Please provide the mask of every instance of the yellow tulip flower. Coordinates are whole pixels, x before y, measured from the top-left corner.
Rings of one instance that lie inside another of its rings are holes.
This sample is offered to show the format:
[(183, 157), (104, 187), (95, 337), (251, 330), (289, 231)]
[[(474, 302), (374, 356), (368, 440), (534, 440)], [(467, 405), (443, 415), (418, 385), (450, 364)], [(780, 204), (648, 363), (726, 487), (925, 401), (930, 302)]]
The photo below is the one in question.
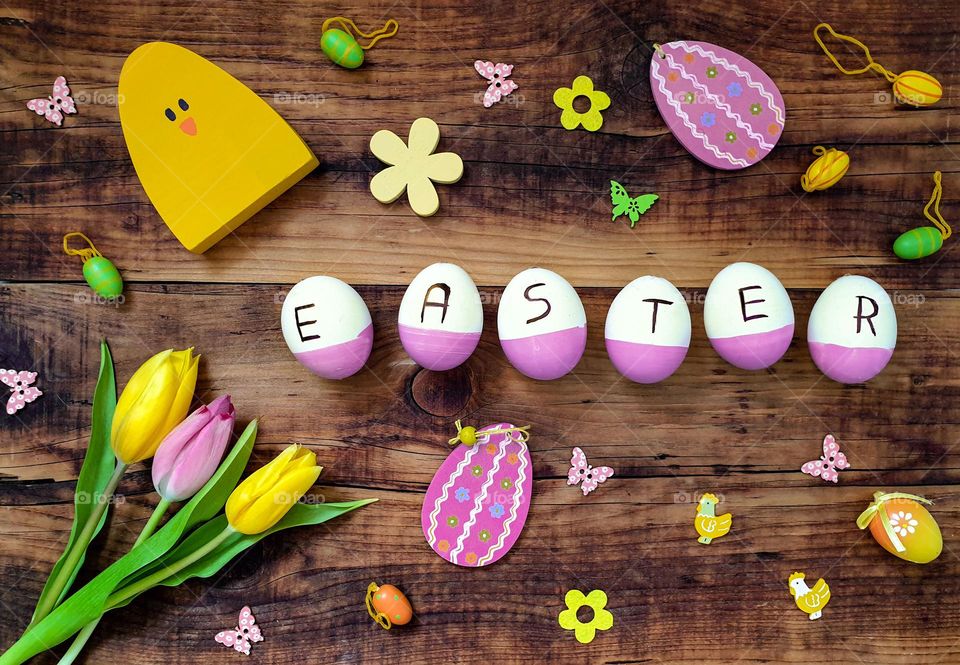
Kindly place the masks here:
[(276, 524), (317, 480), (322, 468), (316, 465), (316, 454), (295, 444), (288, 447), (275, 459), (252, 474), (236, 487), (228, 499), (225, 510), (228, 522), (235, 531), (249, 535), (263, 532)]
[(167, 350), (157, 354), (145, 362), (131, 377), (118, 400), (112, 424), (111, 445), (118, 460), (127, 465), (152, 457), (163, 439), (173, 428), (185, 418), (192, 399), (196, 383), (199, 359), (191, 348), (180, 351)]

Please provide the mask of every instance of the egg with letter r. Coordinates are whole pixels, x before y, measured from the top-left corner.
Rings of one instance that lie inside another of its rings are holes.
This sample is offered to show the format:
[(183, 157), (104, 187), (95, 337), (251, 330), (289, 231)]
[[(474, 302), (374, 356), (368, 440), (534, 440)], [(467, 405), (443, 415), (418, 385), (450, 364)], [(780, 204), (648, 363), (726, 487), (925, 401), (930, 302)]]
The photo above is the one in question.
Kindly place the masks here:
[(498, 309), (498, 331), (502, 348), (510, 363), (519, 371), (529, 377), (540, 380), (552, 380), (564, 376), (576, 366), (585, 351), (587, 333), (585, 312), (581, 300), (571, 285), (560, 275), (542, 268), (530, 268), (516, 275), (505, 288)]
[(895, 349), (897, 336), (897, 320), (892, 301), (884, 289), (874, 280), (859, 275), (845, 275), (831, 283), (818, 298), (810, 314), (807, 335), (809, 349), (815, 364), (828, 377), (842, 384), (862, 383), (874, 377), (886, 367)]
[(398, 327), (401, 343), (411, 358), (426, 369), (441, 371), (452, 369), (462, 364), (476, 349), (483, 328), (483, 310), (479, 292), (469, 274), (459, 266), (448, 263), (435, 263), (423, 269), (413, 280), (404, 294), (399, 310)]
[(373, 341), (373, 328), (370, 314), (362, 298), (351, 286), (340, 280), (329, 276), (312, 276), (296, 284), (285, 297), (281, 313), (281, 328), (286, 343), (298, 361), (316, 374), (327, 379), (343, 379), (356, 373), (363, 367), (371, 352)]
[(709, 286), (704, 303), (704, 324), (707, 335), (714, 349), (724, 360), (741, 369), (756, 370), (770, 367), (784, 355), (792, 340), (794, 329), (794, 312), (789, 296), (777, 277), (762, 266), (745, 262), (738, 262), (728, 266), (718, 273)]

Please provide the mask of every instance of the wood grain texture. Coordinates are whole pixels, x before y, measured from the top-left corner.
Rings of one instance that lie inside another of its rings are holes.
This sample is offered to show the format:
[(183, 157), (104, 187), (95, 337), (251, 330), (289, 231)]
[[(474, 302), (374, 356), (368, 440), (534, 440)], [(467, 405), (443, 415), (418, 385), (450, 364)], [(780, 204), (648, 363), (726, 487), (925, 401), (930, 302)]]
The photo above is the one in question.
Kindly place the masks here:
[[(263, 416), (254, 462), (264, 462), (290, 441), (310, 445), (326, 468), (314, 500), (378, 497), (379, 502), (331, 523), (264, 540), (215, 578), (148, 594), (102, 623), (84, 662), (215, 664), (234, 657), (212, 640), (249, 603), (266, 633), (250, 663), (602, 662), (617, 663), (960, 663), (960, 535), (958, 423), (960, 323), (955, 240), (926, 262), (900, 263), (889, 249), (897, 234), (920, 224), (934, 169), (943, 170), (944, 216), (955, 219), (960, 163), (952, 127), (958, 109), (957, 6), (948, 2), (721, 2), (425, 1), (357, 3), (179, 1), (50, 3), (20, 0), (0, 7), (0, 254), (0, 366), (38, 370), (44, 396), (0, 427), (0, 648), (17, 638), (70, 529), (73, 488), (85, 446), (101, 336), (110, 342), (121, 386), (143, 359), (163, 347), (195, 345), (202, 354), (198, 399), (230, 391), (242, 420)], [(178, 42), (209, 58), (248, 84), (287, 119), (322, 159), (316, 171), (201, 258), (182, 249), (148, 203), (126, 153), (116, 111), (116, 79), (127, 52), (153, 38)], [(667, 131), (649, 94), (650, 43), (680, 38), (710, 41), (747, 54), (779, 84), (788, 108), (787, 127), (775, 152), (751, 170), (716, 172), (693, 160)], [(534, 499), (524, 533), (508, 557), (488, 569), (462, 570), (433, 555), (420, 533), (420, 504), (457, 417), (478, 425), (503, 420), (533, 426)], [(586, 354), (573, 375), (548, 383), (526, 380), (507, 364), (496, 337), (496, 304), (508, 279), (530, 264), (554, 269), (578, 286), (590, 327)], [(834, 278), (852, 272), (874, 277), (894, 295), (900, 329), (897, 351), (885, 372), (865, 386), (841, 386), (821, 376), (806, 351), (805, 324), (817, 295)], [(702, 330), (703, 294), (715, 272), (737, 259), (761, 263), (780, 277), (795, 303), (798, 331), (786, 357), (767, 372), (741, 372), (716, 357)], [(334, 384), (310, 375), (291, 358), (278, 329), (281, 303), (291, 284), (311, 274), (331, 274), (357, 285), (372, 313), (377, 339), (366, 370)], [(656, 387), (621, 380), (603, 350), (603, 320), (618, 288), (645, 272), (663, 275), (682, 289), (690, 305), (694, 332), (690, 354), (675, 376)], [(480, 285), (486, 319), (480, 346), (465, 366), (444, 375), (423, 371), (405, 356), (397, 338), (396, 314), (404, 286), (422, 267), (438, 260), (460, 263)], [(435, 218), (418, 219), (403, 200), (383, 207), (368, 194), (369, 177), (381, 167), (366, 145), (377, 128), (404, 134), (420, 114), (441, 125), (441, 149), (458, 151), (467, 166), (462, 182), (440, 188), (441, 210)], [(914, 567), (885, 553), (853, 523), (876, 489), (896, 488), (929, 497), (943, 532), (945, 552), (934, 564)], [(874, 76), (842, 77), (809, 36), (820, 19), (864, 40), (885, 67), (929, 71), (945, 85), (945, 98), (929, 110), (907, 110), (891, 104), (889, 85)], [(137, 466), (124, 478), (108, 535), (94, 543), (83, 580), (127, 551), (155, 501), (147, 466)], [(401, 34), (377, 46), (357, 72), (333, 67), (318, 50), (320, 24), (330, 15), (350, 16), (366, 28), (395, 16)], [(61, 236), (82, 229), (122, 271), (128, 287), (119, 308), (93, 302), (76, 260), (60, 253)], [(585, 72), (614, 100), (599, 133), (563, 131), (551, 92)], [(578, 645), (556, 622), (569, 588), (606, 590), (616, 625), (588, 646)], [(397, 583), (415, 605), (415, 624), (386, 633), (373, 626), (361, 604), (369, 581)], [(816, 143), (849, 150), (853, 165), (831, 191), (805, 196), (798, 184)], [(717, 492), (735, 519), (732, 534), (707, 547), (695, 543), (693, 496)], [(478, 58), (512, 62), (520, 88), (510, 102), (486, 110), (476, 101), (484, 86), (471, 65)], [(23, 107), (63, 73), (80, 101), (80, 112), (55, 129)], [(811, 623), (794, 606), (785, 581), (795, 569), (828, 579), (834, 595), (821, 620)], [(609, 221), (609, 179), (662, 197), (635, 229)], [(836, 434), (852, 464), (835, 487), (799, 473), (828, 431)], [(570, 450), (576, 444), (618, 474), (587, 498), (565, 484)]]

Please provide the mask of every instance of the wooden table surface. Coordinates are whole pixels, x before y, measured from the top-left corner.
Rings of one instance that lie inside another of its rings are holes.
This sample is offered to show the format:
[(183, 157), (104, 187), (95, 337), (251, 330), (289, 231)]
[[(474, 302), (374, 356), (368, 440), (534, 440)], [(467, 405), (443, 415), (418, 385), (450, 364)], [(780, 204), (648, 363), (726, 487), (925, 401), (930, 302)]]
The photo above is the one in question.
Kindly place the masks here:
[[(291, 441), (310, 446), (326, 468), (316, 492), (328, 500), (376, 497), (379, 502), (336, 521), (266, 539), (214, 578), (152, 592), (104, 620), (84, 662), (221, 664), (241, 659), (212, 640), (248, 604), (267, 636), (249, 658), (252, 663), (614, 662), (619, 663), (960, 663), (960, 535), (958, 422), (960, 317), (955, 240), (930, 259), (906, 264), (891, 254), (892, 239), (921, 222), (933, 170), (943, 170), (945, 217), (959, 219), (957, 3), (845, 2), (534, 0), (352, 2), (165, 0), (155, 2), (6, 0), (0, 11), (0, 193), (0, 366), (36, 370), (44, 396), (14, 417), (0, 417), (0, 645), (19, 635), (69, 531), (74, 484), (85, 448), (101, 336), (111, 343), (121, 387), (140, 362), (162, 348), (195, 345), (203, 355), (197, 398), (231, 392), (242, 421), (264, 416), (253, 461), (262, 463)], [(150, 39), (177, 42), (205, 56), (245, 82), (284, 116), (319, 156), (321, 167), (202, 257), (184, 251), (149, 204), (130, 163), (118, 120), (115, 85), (126, 54)], [(780, 145), (761, 164), (736, 173), (713, 170), (692, 158), (669, 133), (652, 100), (647, 71), (653, 41), (701, 39), (739, 51), (765, 69), (781, 88), (789, 114)], [(521, 540), (501, 562), (484, 569), (459, 569), (433, 554), (420, 532), (420, 504), (458, 417), (476, 425), (502, 421), (533, 425), (534, 500)], [(551, 383), (528, 380), (507, 364), (495, 334), (497, 299), (512, 275), (534, 264), (564, 275), (582, 295), (589, 324), (587, 352), (573, 374)], [(877, 279), (894, 297), (901, 333), (888, 369), (866, 385), (843, 386), (823, 377), (811, 361), (804, 337), (809, 311), (823, 287), (850, 271)], [(746, 372), (728, 365), (711, 350), (702, 328), (703, 294), (714, 273), (738, 259), (762, 264), (779, 276), (792, 297), (799, 325), (791, 349), (770, 371)], [(330, 274), (355, 285), (371, 309), (377, 338), (366, 370), (348, 380), (329, 383), (310, 374), (289, 354), (278, 328), (281, 303), (291, 284), (311, 274)], [(658, 386), (640, 386), (620, 378), (605, 354), (602, 332), (606, 310), (620, 286), (648, 272), (668, 278), (689, 297), (694, 333), (689, 355), (675, 376)], [(480, 346), (464, 367), (441, 375), (422, 370), (403, 354), (395, 316), (404, 287), (421, 268), (435, 261), (455, 261), (472, 275), (484, 296), (486, 321)], [(441, 150), (455, 150), (466, 164), (460, 184), (440, 187), (440, 214), (420, 220), (403, 200), (384, 207), (369, 195), (369, 179), (381, 166), (368, 149), (369, 136), (382, 127), (402, 134), (422, 114), (441, 124)], [(877, 489), (917, 492), (933, 500), (946, 547), (936, 562), (922, 567), (897, 560), (856, 528), (855, 519)], [(946, 97), (931, 109), (911, 110), (892, 104), (889, 84), (875, 76), (842, 77), (815, 45), (810, 31), (821, 19), (864, 40), (887, 68), (927, 70), (943, 83)], [(156, 501), (147, 467), (135, 467), (124, 479), (109, 531), (91, 550), (84, 578), (125, 553)], [(323, 18), (340, 14), (371, 28), (394, 16), (401, 33), (377, 46), (356, 72), (334, 67), (317, 48)], [(76, 259), (61, 254), (62, 234), (82, 229), (122, 271), (127, 287), (121, 307), (93, 303)], [(564, 131), (551, 95), (584, 73), (613, 98), (600, 132)], [(605, 589), (616, 624), (588, 646), (556, 625), (566, 590)], [(369, 581), (392, 582), (408, 592), (418, 617), (412, 626), (387, 632), (372, 625), (361, 602)], [(838, 186), (806, 195), (798, 183), (817, 143), (849, 150), (853, 166)], [(735, 517), (732, 534), (705, 548), (696, 542), (692, 496), (715, 491)], [(809, 622), (788, 593), (787, 578), (796, 569), (828, 580), (834, 596), (821, 621)], [(610, 179), (662, 198), (634, 229), (609, 219)], [(477, 58), (514, 63), (518, 92), (487, 110), (477, 100), (485, 86), (471, 64)], [(80, 105), (58, 129), (23, 107), (65, 74)], [(565, 483), (571, 448), (577, 445), (617, 475), (587, 498)], [(834, 486), (798, 472), (833, 432), (853, 465)]]

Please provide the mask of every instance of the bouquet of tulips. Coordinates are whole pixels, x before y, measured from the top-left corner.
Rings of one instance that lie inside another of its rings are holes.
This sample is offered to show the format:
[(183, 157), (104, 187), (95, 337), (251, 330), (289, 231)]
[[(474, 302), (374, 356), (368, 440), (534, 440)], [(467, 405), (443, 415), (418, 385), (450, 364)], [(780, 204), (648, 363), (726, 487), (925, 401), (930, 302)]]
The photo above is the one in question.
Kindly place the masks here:
[[(307, 505), (299, 501), (317, 479), (322, 469), (312, 453), (295, 444), (238, 484), (253, 447), (258, 421), (250, 422), (221, 463), (232, 434), (235, 412), (229, 396), (223, 396), (187, 415), (194, 391), (199, 360), (192, 349), (160, 352), (136, 370), (117, 401), (112, 359), (105, 342), (101, 344), (101, 365), (93, 402), (91, 437), (77, 483), (74, 522), (66, 548), (54, 567), (39, 598), (32, 621), (19, 640), (0, 656), (0, 665), (16, 665), (73, 637), (74, 641), (59, 663), (73, 663), (105, 612), (125, 606), (142, 593), (156, 586), (175, 586), (192, 577), (210, 577), (235, 556), (271, 533), (293, 527), (324, 522), (375, 500)], [(69, 592), (84, 560), (88, 546), (106, 522), (106, 509), (128, 465), (153, 457), (152, 478), (160, 499), (131, 550), (79, 590)], [(163, 517), (176, 502), (183, 505), (161, 528)]]

